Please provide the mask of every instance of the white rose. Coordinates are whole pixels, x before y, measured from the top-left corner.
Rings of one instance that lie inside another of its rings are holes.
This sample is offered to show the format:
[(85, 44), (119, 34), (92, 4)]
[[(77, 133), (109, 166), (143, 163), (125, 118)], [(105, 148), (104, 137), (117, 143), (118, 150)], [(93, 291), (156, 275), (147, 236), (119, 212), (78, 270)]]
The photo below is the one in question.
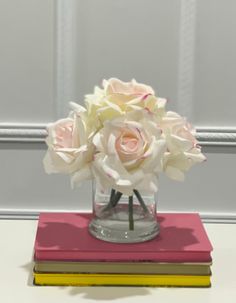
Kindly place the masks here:
[(95, 86), (94, 94), (88, 95), (86, 96), (85, 100), (90, 120), (96, 123), (97, 127), (102, 127), (104, 121), (123, 115), (130, 111), (141, 109), (146, 109), (156, 114), (157, 117), (164, 115), (165, 109), (166, 99), (156, 97), (153, 89), (149, 86), (139, 83), (137, 83), (134, 79), (130, 82), (122, 82), (120, 79), (112, 78), (108, 80), (103, 80), (103, 89)]
[(168, 177), (175, 180), (182, 181), (185, 179), (184, 173), (186, 172), (195, 164), (203, 161), (207, 158), (201, 153), (201, 148), (198, 144), (198, 142), (195, 137), (195, 131), (189, 123), (183, 118), (175, 112), (167, 112), (165, 116), (164, 116), (160, 125), (163, 131), (163, 135), (165, 138), (167, 146), (167, 150), (164, 155), (164, 170)]
[(166, 148), (165, 141), (161, 136), (161, 131), (158, 127), (153, 115), (149, 112), (145, 110), (140, 110), (129, 112), (124, 116), (105, 122), (103, 128), (94, 136), (93, 140), (96, 150), (92, 167), (96, 180), (105, 188), (110, 187), (127, 195), (132, 195), (134, 189), (141, 190), (149, 192), (153, 192), (157, 191), (157, 180), (158, 174), (161, 170), (162, 166), (162, 158)]
[(61, 173), (72, 174), (72, 184), (77, 183), (85, 179), (88, 179), (92, 177), (90, 166), (93, 155), (93, 147), (91, 143), (92, 132), (87, 127), (87, 114), (85, 109), (77, 104), (71, 103), (73, 109), (68, 118), (62, 119), (48, 125), (47, 127), (48, 135), (46, 139), (46, 142), (48, 146), (48, 150), (43, 161), (45, 170), (48, 173)]

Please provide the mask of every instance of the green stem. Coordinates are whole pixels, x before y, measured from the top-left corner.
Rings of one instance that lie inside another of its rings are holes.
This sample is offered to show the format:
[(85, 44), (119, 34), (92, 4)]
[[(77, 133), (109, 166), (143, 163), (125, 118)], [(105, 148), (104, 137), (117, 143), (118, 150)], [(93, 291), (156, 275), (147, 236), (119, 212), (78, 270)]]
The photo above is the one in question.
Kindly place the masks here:
[(117, 191), (112, 201), (112, 207), (115, 207), (119, 201), (122, 195), (122, 193), (118, 191)]
[(114, 198), (115, 193), (116, 193), (114, 189), (112, 189), (111, 192), (110, 197), (109, 204), (112, 204), (112, 202)]
[(106, 211), (110, 209), (115, 207), (119, 201), (122, 195), (122, 193), (118, 192), (116, 192), (113, 188), (111, 191), (109, 203), (107, 205), (104, 209), (104, 211)]
[(134, 226), (133, 213), (133, 196), (129, 196), (129, 228), (130, 230), (134, 230)]
[(113, 207), (113, 200), (115, 196), (115, 191), (116, 190), (112, 189), (110, 194), (110, 198), (108, 204), (105, 206), (104, 211), (106, 211)]
[(146, 213), (147, 211), (148, 213), (148, 209), (146, 205), (145, 204), (145, 203), (140, 194), (135, 188), (133, 191), (138, 200), (140, 204)]

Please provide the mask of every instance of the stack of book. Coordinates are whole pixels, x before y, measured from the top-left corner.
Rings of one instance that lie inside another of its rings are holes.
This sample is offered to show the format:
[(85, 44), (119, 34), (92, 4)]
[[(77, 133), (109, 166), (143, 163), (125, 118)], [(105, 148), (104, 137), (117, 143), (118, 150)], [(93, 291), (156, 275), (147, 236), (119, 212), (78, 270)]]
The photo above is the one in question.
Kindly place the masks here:
[(91, 236), (88, 231), (88, 224), (92, 214), (74, 213), (41, 213), (39, 219), (35, 242), (34, 257), (34, 280), (36, 285), (76, 285), (80, 286), (95, 285), (122, 285), (145, 286), (176, 286), (207, 287), (211, 286), (211, 268), (212, 260), (211, 255), (212, 247), (200, 218), (197, 213), (163, 213), (156, 215), (160, 225), (160, 234), (153, 240), (141, 243), (129, 244), (111, 243), (99, 240)]

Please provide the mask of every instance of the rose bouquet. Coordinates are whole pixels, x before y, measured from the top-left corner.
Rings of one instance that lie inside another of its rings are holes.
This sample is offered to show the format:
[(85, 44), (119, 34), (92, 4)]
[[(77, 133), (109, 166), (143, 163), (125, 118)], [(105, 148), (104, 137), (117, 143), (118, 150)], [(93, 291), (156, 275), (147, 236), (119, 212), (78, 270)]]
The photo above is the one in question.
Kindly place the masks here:
[(44, 161), (44, 166), (47, 173), (65, 173), (71, 175), (71, 183), (73, 187), (88, 179), (95, 179), (102, 189), (111, 188), (109, 202), (102, 208), (105, 212), (116, 207), (123, 195), (128, 196), (129, 227), (130, 231), (134, 228), (133, 217), (133, 196), (137, 199), (144, 211), (147, 211), (146, 204), (140, 192), (158, 192), (158, 176), (162, 172), (172, 179), (180, 181), (184, 180), (184, 175), (195, 163), (202, 162), (205, 158), (196, 139), (194, 130), (185, 118), (174, 112), (165, 110), (166, 99), (155, 96), (153, 89), (149, 86), (132, 81), (127, 83), (114, 78), (103, 81), (103, 88), (96, 87), (93, 94), (85, 96), (85, 108), (71, 101), (71, 111), (68, 117), (48, 125), (48, 135), (46, 141), (48, 148)]

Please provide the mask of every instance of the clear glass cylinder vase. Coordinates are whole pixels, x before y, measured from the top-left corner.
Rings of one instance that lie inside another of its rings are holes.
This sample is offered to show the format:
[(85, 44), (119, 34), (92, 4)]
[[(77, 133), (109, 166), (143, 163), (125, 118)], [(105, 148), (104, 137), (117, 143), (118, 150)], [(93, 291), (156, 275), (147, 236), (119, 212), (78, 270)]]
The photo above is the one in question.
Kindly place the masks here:
[(94, 181), (93, 186), (93, 217), (89, 225), (89, 232), (95, 237), (104, 241), (120, 243), (130, 243), (143, 242), (153, 238), (159, 234), (159, 224), (156, 217), (157, 195), (155, 194), (134, 190), (132, 195), (130, 196), (125, 195), (120, 192), (110, 188), (105, 189)]

